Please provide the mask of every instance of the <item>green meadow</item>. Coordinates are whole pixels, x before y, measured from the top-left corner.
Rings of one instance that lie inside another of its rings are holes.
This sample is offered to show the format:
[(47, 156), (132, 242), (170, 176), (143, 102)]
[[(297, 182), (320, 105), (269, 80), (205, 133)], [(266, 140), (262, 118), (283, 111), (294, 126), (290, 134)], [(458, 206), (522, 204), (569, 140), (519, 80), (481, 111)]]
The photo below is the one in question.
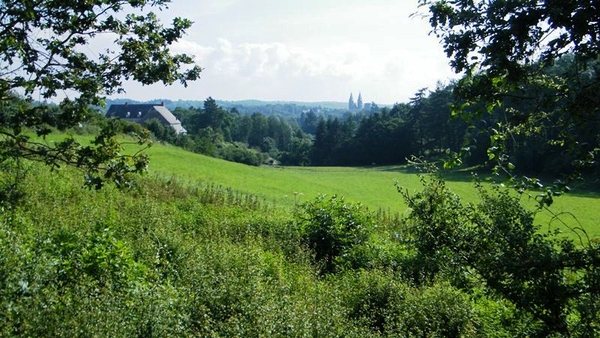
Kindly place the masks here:
[[(149, 175), (178, 181), (192, 186), (201, 185), (214, 185), (235, 190), (240, 193), (253, 195), (277, 206), (287, 208), (315, 199), (318, 195), (343, 196), (347, 201), (362, 204), (371, 211), (383, 213), (391, 217), (404, 217), (408, 210), (403, 200), (397, 190), (397, 186), (412, 192), (420, 191), (422, 187), (418, 173), (414, 170), (405, 166), (363, 167), (292, 167), (266, 166), (256, 167), (222, 160), (190, 152), (174, 146), (155, 143), (145, 151), (150, 157)], [(539, 212), (535, 220), (545, 229), (552, 229), (556, 227), (563, 229), (568, 236), (577, 239), (577, 235), (569, 229), (573, 229), (581, 235), (580, 229), (584, 229), (590, 238), (600, 237), (600, 194), (575, 189), (572, 193), (556, 198), (550, 209)], [(473, 174), (468, 171), (455, 171), (444, 174), (448, 187), (466, 202), (476, 203), (479, 199), (474, 184)], [(522, 203), (533, 210), (538, 206), (535, 199), (537, 193), (533, 191), (521, 196)], [(124, 140), (125, 152), (137, 151), (139, 147), (131, 140)], [(53, 142), (64, 137), (64, 134), (53, 134), (44, 142)], [(85, 144), (92, 137), (76, 135), (76, 138)], [(484, 180), (486, 176), (479, 173), (479, 178)]]
[[(155, 144), (147, 151), (151, 159), (149, 174), (176, 178), (192, 184), (204, 183), (216, 184), (250, 194), (256, 195), (280, 206), (290, 206), (312, 200), (322, 194), (343, 196), (349, 201), (363, 204), (373, 211), (381, 211), (393, 216), (406, 214), (407, 208), (397, 190), (396, 185), (413, 192), (419, 191), (422, 187), (417, 173), (406, 166), (366, 167), (362, 168), (348, 167), (255, 167), (226, 161), (188, 152), (176, 147)], [(543, 227), (584, 228), (590, 237), (600, 237), (600, 195), (575, 191), (571, 194), (556, 198), (549, 211), (545, 210), (538, 214), (537, 220)], [(478, 195), (473, 183), (474, 179), (470, 172), (462, 171), (445, 175), (448, 186), (466, 202), (477, 202)], [(522, 196), (522, 202), (533, 209), (537, 205), (535, 199), (536, 191)]]

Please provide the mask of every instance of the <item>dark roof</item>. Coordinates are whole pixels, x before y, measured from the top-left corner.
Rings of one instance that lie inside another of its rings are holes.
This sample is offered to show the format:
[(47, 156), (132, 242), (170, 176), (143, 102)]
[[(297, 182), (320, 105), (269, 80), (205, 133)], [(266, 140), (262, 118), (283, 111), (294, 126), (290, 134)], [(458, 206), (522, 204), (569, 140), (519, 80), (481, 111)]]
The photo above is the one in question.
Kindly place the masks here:
[(105, 117), (124, 118), (141, 118), (147, 114), (150, 110), (163, 105), (143, 104), (114, 104), (109, 107)]
[(178, 133), (186, 133), (186, 130), (181, 126), (181, 122), (162, 104), (114, 104), (109, 107), (105, 117), (112, 118), (120, 118), (126, 120), (132, 120), (130, 121), (141, 123), (150, 118), (159, 118), (162, 123), (170, 125)]

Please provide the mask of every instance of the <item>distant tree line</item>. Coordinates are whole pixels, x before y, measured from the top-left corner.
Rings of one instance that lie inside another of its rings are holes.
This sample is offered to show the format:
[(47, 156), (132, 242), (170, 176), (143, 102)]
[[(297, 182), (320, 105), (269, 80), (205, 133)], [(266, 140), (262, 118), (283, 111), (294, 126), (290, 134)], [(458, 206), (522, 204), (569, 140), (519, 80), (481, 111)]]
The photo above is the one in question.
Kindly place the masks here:
[(203, 107), (177, 108), (173, 111), (187, 131), (187, 135), (178, 135), (170, 128), (152, 120), (146, 122), (145, 126), (160, 140), (172, 143), (191, 151), (227, 160), (251, 165), (272, 164), (283, 161), (287, 164), (300, 165), (308, 165), (312, 137), (301, 130), (297, 123), (292, 120), (275, 115), (267, 116), (258, 112), (250, 114), (241, 114), (236, 108), (232, 108), (228, 111), (217, 104), (215, 100), (210, 97), (204, 101)]
[[(311, 110), (320, 115), (326, 116), (341, 116), (347, 113), (347, 103), (335, 102), (276, 102), (253, 100), (227, 101), (215, 99), (215, 103), (221, 107), (229, 111), (234, 108), (241, 114), (251, 114), (259, 112), (264, 115), (269, 116), (273, 115), (295, 119), (303, 112)], [(200, 100), (179, 100), (175, 101), (163, 98), (146, 101), (137, 101), (125, 98), (121, 99), (106, 99), (106, 106), (114, 104), (150, 104), (160, 102), (172, 111), (178, 108), (187, 107), (203, 107), (204, 101)]]
[[(464, 165), (492, 165), (502, 156), (500, 160), (523, 174), (556, 176), (576, 171), (591, 174), (600, 174), (600, 165), (594, 158), (594, 145), (600, 141), (600, 110), (581, 110), (582, 114), (586, 114), (585, 123), (576, 123), (577, 118), (557, 120), (556, 116), (549, 113), (538, 103), (542, 99), (572, 110), (579, 105), (589, 105), (597, 101), (597, 97), (589, 93), (577, 97), (557, 96), (540, 85), (534, 84), (508, 92), (499, 104), (484, 106), (471, 105), (456, 113), (460, 100), (456, 96), (457, 84), (439, 85), (432, 91), (420, 89), (409, 102), (396, 104), (391, 109), (385, 108), (369, 114), (349, 115), (342, 117), (319, 118), (313, 133), (315, 137), (311, 151), (311, 165), (384, 165), (404, 163), (409, 156), (416, 155), (428, 160), (445, 160), (452, 154), (461, 154)], [(544, 76), (562, 84), (565, 88), (592, 86), (600, 73), (600, 61), (596, 60), (583, 71), (575, 69), (573, 56), (567, 55), (558, 60), (550, 67), (544, 69)], [(577, 139), (572, 142), (580, 149), (588, 149), (589, 157), (581, 160), (581, 151), (573, 152), (567, 147), (568, 137)], [(306, 131), (312, 132), (313, 119), (305, 118)], [(506, 132), (510, 125), (520, 126)], [(506, 149), (496, 149), (501, 144)]]
[(396, 104), (391, 109), (385, 108), (369, 114), (350, 115), (343, 119), (336, 118), (320, 119), (315, 132), (315, 139), (311, 154), (311, 164), (316, 165), (385, 165), (405, 163), (407, 158), (414, 154), (434, 158), (445, 152), (447, 148), (454, 149), (461, 147), (463, 139), (462, 135), (467, 123), (457, 119), (451, 119), (449, 105), (451, 98), (451, 86), (440, 86), (428, 95), (425, 89), (420, 90), (409, 103)]
[[(566, 133), (577, 135), (580, 146), (597, 144), (600, 130), (600, 114), (597, 110), (586, 124), (559, 124), (534, 104), (539, 101), (527, 98), (543, 96), (539, 88), (533, 85), (506, 95), (502, 104), (492, 107), (487, 115), (473, 112), (483, 107), (471, 106), (462, 112), (471, 119), (453, 116), (453, 108), (456, 104), (456, 83), (445, 84), (438, 84), (434, 90), (419, 89), (409, 102), (370, 111), (325, 113), (318, 109), (306, 109), (289, 116), (256, 112), (243, 114), (236, 106), (228, 110), (219, 106), (212, 97), (205, 100), (202, 107), (175, 108), (173, 112), (180, 120), (187, 131), (186, 135), (176, 134), (173, 129), (155, 120), (149, 120), (142, 126), (121, 121), (114, 122), (122, 132), (140, 133), (145, 127), (158, 139), (198, 153), (251, 165), (268, 164), (330, 166), (355, 166), (403, 164), (413, 155), (432, 161), (447, 159), (449, 154), (462, 153), (463, 165), (479, 165), (489, 163), (490, 168), (496, 154), (494, 148), (498, 137), (505, 137), (498, 132), (505, 124), (518, 123), (526, 126), (503, 141), (507, 148), (502, 150), (510, 166), (525, 174), (554, 176), (575, 170), (579, 159), (557, 142)], [(600, 62), (593, 63), (584, 71), (574, 75), (572, 56), (567, 55), (545, 70), (547, 77), (564, 78), (564, 86), (583, 86), (597, 77)], [(57, 106), (47, 106), (43, 120), (47, 126), (65, 129), (60, 123), (61, 108)], [(555, 100), (557, 104), (568, 105), (584, 104), (593, 98), (570, 98), (549, 96), (547, 100)], [(84, 129), (94, 132), (92, 125), (102, 127), (108, 123), (98, 114), (92, 114), (84, 124)], [(595, 163), (583, 171), (594, 175), (600, 173), (600, 165)], [(527, 122), (533, 115), (531, 129), (527, 129)]]

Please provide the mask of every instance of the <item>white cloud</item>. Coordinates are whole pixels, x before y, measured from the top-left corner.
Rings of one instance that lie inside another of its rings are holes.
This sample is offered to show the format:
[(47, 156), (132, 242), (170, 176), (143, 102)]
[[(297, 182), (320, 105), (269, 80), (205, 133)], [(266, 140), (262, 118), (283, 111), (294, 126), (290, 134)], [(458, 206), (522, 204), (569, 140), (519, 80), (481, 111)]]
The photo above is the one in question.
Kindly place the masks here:
[(135, 86), (127, 87), (131, 98), (148, 99), (158, 96), (175, 99), (203, 99), (209, 96), (227, 100), (244, 99), (318, 101), (322, 100), (345, 101), (350, 92), (362, 91), (364, 100), (382, 103), (404, 102), (421, 87), (433, 87), (438, 80), (445, 80), (452, 75), (438, 41), (427, 35), (428, 29), (426, 21), (408, 17), (416, 8), (416, 3), (392, 0), (375, 0), (368, 2), (353, 0), (306, 0), (302, 2), (274, 2), (270, 0), (226, 0), (215, 5), (212, 1), (200, 0), (194, 3), (183, 1), (171, 4), (176, 14), (188, 17), (197, 23), (185, 38), (173, 46), (175, 52), (195, 55), (195, 60), (204, 70), (199, 81), (190, 84), (190, 88), (173, 87), (145, 88), (141, 90)]
[(311, 50), (282, 43), (246, 43), (234, 44), (226, 39), (220, 38), (216, 46), (203, 46), (194, 42), (183, 40), (176, 47), (176, 51), (195, 55), (195, 61), (205, 69), (201, 81), (210, 96), (229, 99), (253, 98), (277, 100), (336, 100), (343, 101), (350, 91), (368, 91), (372, 97), (365, 99), (389, 103), (403, 100), (421, 87), (434, 85), (436, 80), (445, 80), (440, 75), (440, 66), (420, 67), (424, 62), (432, 64), (436, 62), (435, 56), (417, 52), (409, 53), (399, 50), (388, 53), (376, 53), (370, 50), (369, 45), (353, 42), (340, 44), (317, 50)]

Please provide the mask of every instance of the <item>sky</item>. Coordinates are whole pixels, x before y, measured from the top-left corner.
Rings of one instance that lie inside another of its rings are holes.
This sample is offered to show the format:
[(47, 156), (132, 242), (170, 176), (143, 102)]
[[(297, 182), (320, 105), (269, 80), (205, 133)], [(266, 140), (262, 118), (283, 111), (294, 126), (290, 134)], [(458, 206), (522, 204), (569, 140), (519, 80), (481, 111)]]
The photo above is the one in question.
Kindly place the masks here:
[(187, 88), (178, 84), (168, 87), (161, 85), (143, 86), (127, 82), (126, 94), (112, 97), (125, 97), (136, 100), (148, 100), (160, 98), (175, 100), (203, 100), (210, 96), (219, 100), (238, 100), (253, 99), (269, 101), (296, 101), (311, 102), (328, 101), (345, 102), (352, 92), (355, 100), (360, 92), (364, 102), (383, 104), (406, 102), (420, 89), (426, 87), (434, 89), (438, 82), (446, 83), (457, 76), (453, 72), (437, 38), (429, 34), (430, 28), (426, 18), (410, 15), (418, 11), (416, 0), (210, 0), (173, 0), (168, 9), (156, 13), (166, 24), (175, 16), (191, 19), (195, 23), (180, 41), (171, 48), (173, 52), (190, 54), (203, 69), (200, 80), (190, 83)]

